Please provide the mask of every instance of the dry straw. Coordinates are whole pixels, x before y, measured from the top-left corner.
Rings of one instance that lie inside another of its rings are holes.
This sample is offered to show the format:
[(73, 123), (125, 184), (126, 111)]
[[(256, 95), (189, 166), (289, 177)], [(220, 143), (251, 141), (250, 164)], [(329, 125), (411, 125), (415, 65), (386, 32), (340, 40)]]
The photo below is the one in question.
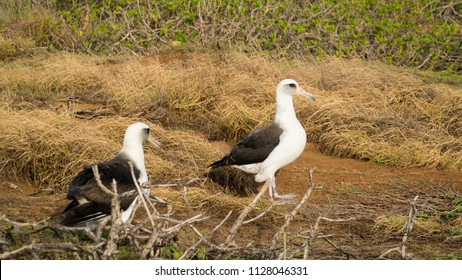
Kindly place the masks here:
[[(148, 153), (147, 160), (152, 178), (183, 180), (202, 175), (207, 165), (223, 155), (210, 144), (211, 140), (238, 141), (252, 130), (270, 122), (274, 113), (274, 87), (280, 79), (290, 77), (298, 80), (305, 89), (317, 95), (318, 99), (314, 102), (296, 98), (294, 102), (299, 118), (307, 130), (309, 141), (318, 143), (322, 152), (335, 156), (365, 159), (382, 164), (404, 166), (422, 166), (458, 170), (462, 168), (462, 91), (446, 85), (427, 83), (411, 72), (355, 60), (330, 59), (322, 63), (271, 61), (261, 56), (230, 52), (210, 53), (179, 51), (147, 57), (122, 56), (108, 57), (86, 56), (70, 54), (50, 54), (39, 59), (23, 57), (0, 68), (2, 129), (1, 165), (5, 167), (2, 176), (20, 177), (34, 182), (38, 185), (52, 185), (63, 189), (69, 178), (85, 164), (110, 158), (120, 148), (123, 131), (132, 121), (141, 119), (156, 125), (154, 130), (164, 145), (161, 151)], [(90, 107), (89, 118), (94, 118), (104, 112), (106, 119), (78, 120), (65, 109), (69, 100)]]
[(341, 157), (350, 157), (370, 160), (382, 164), (404, 166), (421, 166), (460, 170), (462, 166), (462, 92), (448, 86), (427, 84), (408, 72), (385, 68), (384, 66), (364, 65), (357, 61), (334, 61), (321, 66), (323, 95), (317, 101), (315, 107), (310, 107), (305, 121), (313, 129), (308, 132), (309, 140), (320, 143), (320, 149), (325, 153)]
[[(102, 118), (90, 121), (77, 119), (71, 115), (56, 113), (44, 110), (37, 110), (17, 112), (4, 109), (0, 109), (0, 116), (2, 120), (0, 127), (0, 165), (2, 169), (1, 177), (14, 178), (26, 180), (38, 187), (66, 188), (71, 178), (86, 165), (111, 159), (121, 149), (123, 137), (126, 127), (136, 120), (118, 117), (108, 118)], [(157, 151), (146, 142), (145, 146), (147, 167), (151, 178), (158, 182), (169, 182), (197, 176), (216, 155), (213, 148), (202, 136), (175, 130), (168, 131), (150, 123), (153, 135), (163, 143), (163, 150)]]

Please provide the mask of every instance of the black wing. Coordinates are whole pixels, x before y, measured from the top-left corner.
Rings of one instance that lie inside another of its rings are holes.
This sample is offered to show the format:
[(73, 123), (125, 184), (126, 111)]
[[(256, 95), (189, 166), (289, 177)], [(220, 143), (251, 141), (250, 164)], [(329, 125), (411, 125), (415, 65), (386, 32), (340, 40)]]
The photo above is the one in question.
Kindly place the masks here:
[(110, 204), (106, 204), (90, 201), (84, 204), (80, 204), (76, 200), (72, 200), (68, 207), (64, 210), (62, 219), (61, 223), (66, 226), (75, 226), (88, 221), (94, 220), (110, 215), (111, 212), (111, 208)]
[(232, 150), (220, 160), (213, 163), (208, 167), (213, 167), (232, 165), (243, 165), (263, 162), (279, 143), (280, 139), (279, 138), (283, 131), (278, 124), (273, 124), (260, 128), (254, 131), (234, 146)]
[[(91, 166), (87, 166), (72, 180), (69, 186), (67, 194), (68, 199), (72, 200), (63, 213), (64, 217), (62, 223), (68, 226), (105, 216), (110, 215), (111, 209), (111, 198), (99, 188), (95, 179)], [(117, 185), (117, 190), (118, 194), (128, 193), (121, 197), (121, 209), (126, 210), (135, 198), (137, 194), (135, 185), (133, 181), (128, 162), (128, 160), (119, 155), (111, 161), (97, 164), (101, 180), (104, 186), (112, 191), (111, 183), (115, 178)], [(135, 178), (139, 177), (139, 171), (134, 167)]]

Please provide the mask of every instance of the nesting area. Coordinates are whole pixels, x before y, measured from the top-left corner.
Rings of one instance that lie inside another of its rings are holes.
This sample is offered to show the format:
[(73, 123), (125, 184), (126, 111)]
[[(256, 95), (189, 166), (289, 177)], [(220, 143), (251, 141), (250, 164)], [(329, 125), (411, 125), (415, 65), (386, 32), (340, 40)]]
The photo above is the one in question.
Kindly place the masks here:
[[(0, 189), (2, 240), (11, 235), (17, 242), (2, 242), (0, 254), (11, 252), (35, 240), (43, 244), (75, 242), (76, 246), (58, 251), (44, 245), (37, 256), (23, 252), (21, 258), (87, 258), (92, 255), (87, 246), (93, 245), (96, 239), (71, 232), (54, 234), (62, 229), (54, 226), (29, 235), (21, 235), (8, 225), (26, 226), (47, 218), (62, 210), (68, 202), (65, 196), (69, 182), (83, 166), (111, 158), (120, 150), (125, 129), (136, 120), (150, 125), (152, 135), (161, 142), (161, 150), (145, 144), (146, 169), (152, 186), (151, 194), (165, 202), (154, 202), (159, 211), (172, 219), (162, 229), (163, 242), (149, 244), (149, 234), (136, 236), (139, 247), (133, 246), (134, 239), (120, 239), (118, 252), (106, 253), (113, 258), (229, 258), (280, 258), (283, 251), (282, 229), (287, 238), (285, 258), (340, 259), (410, 258), (395, 251), (383, 254), (401, 244), (413, 199), (418, 196), (415, 202), (415, 228), (406, 243), (414, 259), (460, 258), (462, 165), (462, 94), (460, 83), (451, 84), (424, 74), (377, 63), (357, 60), (328, 59), (322, 62), (299, 62), (269, 59), (262, 55), (249, 55), (231, 51), (213, 52), (179, 50), (142, 57), (127, 55), (109, 57), (59, 53), (50, 53), (19, 57), (0, 66), (0, 162), (2, 183)], [(296, 115), (307, 132), (308, 143), (302, 155), (291, 164), (281, 169), (276, 177), (279, 192), (298, 194), (292, 204), (273, 204), (266, 193), (248, 209), (263, 185), (256, 183), (253, 176), (228, 167), (211, 171), (207, 166), (227, 153), (230, 147), (254, 129), (270, 123), (275, 113), (274, 88), (278, 81), (287, 77), (295, 79), (307, 90), (316, 94), (316, 102), (294, 99)], [(295, 207), (301, 202), (309, 187), (307, 175), (314, 165), (313, 189), (285, 228), (285, 223)], [(196, 216), (207, 217), (193, 219), (194, 227), (169, 228), (174, 221), (185, 221)], [(134, 220), (149, 228), (145, 211), (140, 207)], [(246, 218), (233, 234), (232, 229), (242, 212), (247, 210)], [(238, 249), (215, 247), (224, 243), (235, 243)], [(148, 252), (143, 250), (148, 244), (157, 249)], [(201, 240), (197, 232), (203, 233), (207, 242)]]

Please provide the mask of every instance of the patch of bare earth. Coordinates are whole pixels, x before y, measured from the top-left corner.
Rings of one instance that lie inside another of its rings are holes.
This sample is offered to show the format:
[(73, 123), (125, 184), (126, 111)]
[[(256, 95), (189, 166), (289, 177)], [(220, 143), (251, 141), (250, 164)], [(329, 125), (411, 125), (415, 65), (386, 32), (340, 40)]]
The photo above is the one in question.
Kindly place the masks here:
[[(234, 243), (239, 244), (252, 244), (253, 249), (268, 247), (275, 234), (284, 223), (286, 215), (290, 213), (306, 191), (308, 182), (307, 173), (315, 165), (314, 182), (316, 186), (308, 200), (301, 208), (286, 232), (286, 251), (294, 258), (301, 257), (305, 243), (319, 216), (337, 220), (347, 220), (342, 222), (333, 222), (321, 220), (316, 229), (317, 235), (311, 244), (308, 258), (317, 259), (373, 259), (378, 258), (389, 249), (400, 246), (410, 208), (410, 201), (418, 195), (416, 206), (417, 213), (414, 223), (414, 227), (408, 239), (406, 249), (412, 258), (421, 259), (462, 258), (461, 239), (451, 239), (451, 228), (460, 227), (460, 223), (444, 214), (451, 212), (451, 201), (461, 197), (462, 185), (462, 173), (420, 168), (400, 168), (378, 165), (359, 160), (338, 158), (321, 154), (315, 145), (309, 144), (300, 158), (279, 172), (277, 178), (278, 189), (281, 194), (290, 193), (299, 194), (292, 204), (274, 206), (266, 215), (251, 223), (243, 225), (238, 231)], [(239, 207), (233, 204), (245, 206), (253, 199), (253, 194), (250, 198), (233, 196), (222, 192), (215, 186), (208, 186), (209, 182), (205, 185), (189, 187), (190, 208), (181, 200), (183, 190), (174, 188), (157, 188), (152, 193), (172, 201), (176, 217), (185, 218), (201, 213), (211, 217), (207, 221), (196, 226), (205, 232), (209, 231), (223, 219), (231, 209), (235, 212), (211, 238), (211, 242), (221, 243), (239, 214)], [(3, 214), (12, 219), (25, 222), (32, 222), (44, 219), (63, 209), (67, 203), (64, 190), (57, 193), (43, 191), (34, 193), (35, 188), (21, 182), (4, 182), (0, 187), (0, 202)], [(177, 241), (180, 246), (186, 248), (197, 242), (189, 232), (182, 232)], [(269, 203), (266, 193), (255, 211), (250, 213), (248, 218), (252, 218), (265, 210)], [(240, 257), (259, 258), (276, 257), (264, 255), (263, 251), (252, 253), (249, 249), (249, 255)], [(229, 149), (230, 145), (223, 142), (212, 143), (216, 148), (225, 152)], [(283, 251), (283, 241), (280, 237), (275, 246), (276, 254)], [(230, 203), (214, 202), (206, 197), (215, 198), (219, 196)], [(216, 256), (210, 251), (208, 258), (223, 257), (238, 257), (232, 254)], [(400, 258), (400, 254), (393, 252), (386, 255), (386, 258)], [(196, 192), (204, 192), (202, 197), (196, 199)]]

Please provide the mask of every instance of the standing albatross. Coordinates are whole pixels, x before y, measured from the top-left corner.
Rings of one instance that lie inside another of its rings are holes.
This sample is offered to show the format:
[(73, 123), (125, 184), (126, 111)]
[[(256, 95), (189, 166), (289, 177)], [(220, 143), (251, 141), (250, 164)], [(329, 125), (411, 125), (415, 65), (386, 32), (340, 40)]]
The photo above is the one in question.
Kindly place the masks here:
[[(123, 222), (126, 222), (130, 216), (136, 202), (137, 197), (136, 186), (133, 180), (129, 164), (130, 161), (133, 165), (133, 170), (139, 184), (147, 182), (148, 178), (145, 167), (143, 147), (143, 141), (148, 140), (157, 147), (161, 146), (153, 137), (149, 136), (149, 128), (145, 123), (137, 122), (128, 127), (125, 133), (122, 150), (112, 159), (106, 162), (98, 163), (97, 166), (101, 181), (105, 187), (109, 188), (114, 179), (117, 184), (117, 191), (119, 195), (126, 194), (120, 197), (120, 205), (122, 212), (121, 218)], [(80, 225), (93, 226), (95, 222), (111, 214), (111, 197), (102, 191), (98, 185), (94, 176), (91, 166), (86, 166), (70, 183), (67, 193), (67, 198), (71, 201), (67, 207), (63, 212), (62, 224), (66, 226), (76, 226)]]
[(279, 195), (276, 190), (275, 175), (276, 171), (295, 160), (303, 152), (306, 142), (306, 133), (296, 116), (293, 104), (293, 96), (303, 96), (315, 101), (315, 96), (302, 89), (295, 80), (289, 79), (284, 79), (276, 86), (276, 111), (274, 120), (271, 124), (255, 130), (233, 147), (231, 151), (220, 160), (213, 163), (208, 167), (215, 168), (221, 166), (231, 166), (239, 169), (247, 173), (256, 174), (255, 181), (269, 183), (269, 196), (277, 198), (289, 199), (297, 196), (293, 194)]

